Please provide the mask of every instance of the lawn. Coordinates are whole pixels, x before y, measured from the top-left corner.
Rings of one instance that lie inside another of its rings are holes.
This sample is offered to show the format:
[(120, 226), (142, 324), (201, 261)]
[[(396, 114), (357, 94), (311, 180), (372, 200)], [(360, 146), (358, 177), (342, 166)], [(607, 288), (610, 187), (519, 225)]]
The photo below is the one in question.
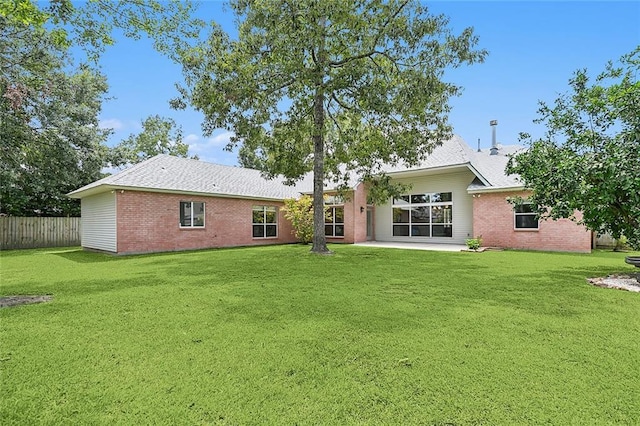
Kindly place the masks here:
[(333, 246), (334, 256), (312, 256), (304, 246), (277, 246), (122, 257), (84, 252), (74, 248), (1, 252), (1, 294), (53, 294), (52, 302), (0, 309), (0, 424), (14, 424), (530, 424), (640, 424), (640, 294), (589, 286), (584, 277), (634, 271), (623, 262), (624, 254), (603, 252), (588, 255), (517, 252), (458, 253)]

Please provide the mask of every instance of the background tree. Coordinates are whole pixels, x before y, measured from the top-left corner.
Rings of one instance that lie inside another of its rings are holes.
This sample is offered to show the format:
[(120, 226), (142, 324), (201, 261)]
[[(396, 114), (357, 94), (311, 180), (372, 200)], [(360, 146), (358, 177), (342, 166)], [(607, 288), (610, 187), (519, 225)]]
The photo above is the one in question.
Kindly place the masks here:
[(304, 195), (297, 199), (286, 199), (284, 202), (284, 217), (291, 222), (293, 230), (292, 231), (296, 237), (301, 243), (306, 244), (310, 243), (313, 238), (313, 220), (314, 216), (313, 211), (313, 198), (308, 195)]
[[(159, 115), (153, 115), (142, 121), (142, 131), (136, 135), (131, 134), (130, 136), (115, 147), (112, 154), (112, 165), (135, 164), (159, 154), (166, 154), (184, 158), (188, 158), (188, 144), (183, 142), (182, 129), (173, 119), (160, 117)], [(190, 158), (198, 159), (196, 156)]]
[(526, 187), (533, 191), (528, 200), (539, 206), (539, 214), (544, 218), (573, 218), (576, 210), (583, 212), (581, 222), (589, 229), (598, 233), (607, 233), (618, 239), (624, 235), (631, 246), (640, 250), (640, 83), (638, 79), (640, 68), (640, 45), (635, 51), (623, 57), (617, 66), (609, 63), (604, 71), (591, 83), (586, 70), (577, 71), (569, 83), (572, 91), (559, 97), (552, 107), (542, 102), (536, 123), (544, 123), (547, 129), (545, 136), (534, 141), (526, 133), (520, 136), (529, 145), (529, 149), (512, 157), (507, 168), (508, 172), (520, 175)]
[[(99, 129), (98, 116), (108, 88), (106, 78), (88, 64), (95, 65), (101, 51), (113, 42), (111, 31), (116, 27), (122, 29), (128, 36), (137, 37), (145, 33), (152, 35), (157, 48), (175, 57), (198, 31), (200, 22), (191, 18), (192, 3), (175, 1), (170, 3), (147, 0), (126, 1), (96, 0), (74, 5), (68, 0), (56, 0), (38, 3), (28, 0), (0, 0), (0, 190), (0, 212), (13, 215), (60, 215), (79, 214), (79, 202), (65, 197), (66, 193), (101, 177), (101, 170), (111, 157), (105, 143), (109, 132)], [(69, 54), (71, 46), (80, 47), (86, 52), (83, 63)]]
[(150, 37), (158, 51), (165, 53), (173, 59), (177, 59), (182, 51), (188, 47), (189, 41), (197, 38), (203, 25), (202, 21), (194, 17), (195, 5), (190, 0), (172, 0), (168, 1), (148, 0), (90, 0), (74, 3), (70, 0), (53, 0), (46, 2), (38, 2), (30, 0), (0, 0), (0, 16), (11, 25), (23, 25), (38, 33), (48, 33), (58, 48), (66, 48), (73, 46), (81, 47), (89, 61), (95, 62), (108, 46), (115, 44), (112, 34), (114, 29), (121, 29), (127, 37), (138, 39), (143, 35)]
[[(184, 106), (186, 101), (205, 114), (204, 130), (210, 134), (216, 128), (232, 129), (236, 134), (227, 148), (232, 149), (241, 142), (247, 158), (260, 166), (267, 176), (282, 175), (294, 182), (313, 169), (314, 181), (314, 233), (312, 252), (328, 253), (324, 234), (323, 193), (325, 178), (346, 185), (349, 175), (356, 173), (371, 182), (390, 182), (377, 179), (383, 163), (414, 165), (427, 156), (435, 146), (450, 135), (451, 129), (447, 122), (448, 98), (459, 93), (459, 88), (442, 80), (445, 69), (482, 60), (486, 52), (473, 49), (477, 41), (471, 29), (465, 29), (458, 37), (450, 33), (447, 17), (430, 15), (426, 7), (417, 1), (279, 0), (258, 1), (236, 0), (229, 3), (239, 22), (238, 38), (233, 40), (215, 23), (208, 41), (181, 55), (188, 88), (182, 88), (182, 99), (174, 101), (174, 106)], [(256, 157), (247, 156), (247, 152), (254, 152)]]
[(5, 214), (30, 216), (37, 215), (79, 215), (78, 201), (68, 199), (64, 194), (100, 177), (107, 148), (103, 145), (109, 133), (98, 127), (98, 116), (104, 96), (108, 88), (105, 77), (87, 67), (71, 68), (66, 48), (58, 43), (54, 35), (33, 25), (27, 25), (0, 15), (0, 211)]

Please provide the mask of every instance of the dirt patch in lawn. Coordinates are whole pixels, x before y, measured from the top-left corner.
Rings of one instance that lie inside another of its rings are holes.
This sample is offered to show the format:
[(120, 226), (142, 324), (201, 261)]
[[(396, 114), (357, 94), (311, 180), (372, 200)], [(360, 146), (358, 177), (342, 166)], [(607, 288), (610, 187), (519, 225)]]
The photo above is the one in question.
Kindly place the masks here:
[(601, 287), (618, 289), (630, 291), (635, 292), (640, 292), (640, 284), (635, 276), (623, 275), (610, 275), (606, 277), (587, 278), (587, 280), (590, 284)]
[(52, 300), (53, 296), (49, 295), (17, 295), (13, 296), (0, 296), (0, 308), (30, 304), (40, 303), (47, 302)]

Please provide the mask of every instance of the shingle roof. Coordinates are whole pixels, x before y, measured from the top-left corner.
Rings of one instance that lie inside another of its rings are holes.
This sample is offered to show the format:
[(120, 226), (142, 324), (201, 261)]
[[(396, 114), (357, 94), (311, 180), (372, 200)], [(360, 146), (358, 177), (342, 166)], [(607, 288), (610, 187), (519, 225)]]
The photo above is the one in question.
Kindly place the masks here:
[(470, 160), (471, 149), (461, 137), (455, 135), (435, 148), (431, 154), (417, 166), (409, 167), (403, 165), (391, 166), (384, 168), (385, 172), (391, 174), (393, 173), (436, 168), (467, 164)]
[(123, 171), (92, 183), (70, 193), (71, 197), (78, 198), (105, 191), (112, 188), (134, 188), (140, 190), (170, 191), (241, 197), (246, 198), (281, 199), (297, 197), (304, 188), (284, 185), (281, 179), (268, 180), (261, 175), (260, 171), (244, 168), (219, 165), (196, 160), (182, 158), (166, 155), (158, 155), (148, 160), (135, 165)]
[(508, 156), (524, 149), (521, 145), (498, 145), (498, 155), (490, 155), (490, 150), (486, 149), (479, 152), (472, 152), (470, 161), (470, 165), (488, 182), (488, 185), (478, 185), (473, 183), (468, 187), (468, 191), (496, 190), (503, 189), (519, 189), (523, 187), (518, 175), (507, 175), (505, 169), (509, 158)]
[(478, 178), (469, 185), (468, 190), (473, 191), (522, 188), (522, 184), (517, 175), (506, 175), (505, 170), (508, 160), (508, 155), (515, 153), (524, 148), (517, 145), (498, 145), (498, 155), (490, 155), (490, 149), (485, 149), (478, 152), (473, 150), (463, 139), (455, 135), (434, 150), (425, 160), (416, 166), (410, 168), (401, 166), (389, 167), (384, 171), (390, 174), (412, 171), (426, 170), (457, 166), (467, 166)]
[[(116, 188), (130, 188), (140, 190), (175, 192), (228, 196), (242, 198), (275, 199), (279, 200), (298, 197), (302, 193), (311, 193), (313, 189), (313, 181), (310, 173), (294, 186), (284, 185), (282, 178), (269, 180), (263, 177), (260, 171), (238, 167), (219, 165), (196, 160), (175, 157), (167, 155), (158, 155), (118, 173), (89, 184), (68, 194), (71, 198), (81, 198)], [(420, 165), (409, 168), (402, 166), (389, 167), (384, 170), (391, 175), (402, 172), (426, 170), (457, 166), (468, 167), (477, 177), (468, 187), (469, 191), (477, 192), (504, 189), (517, 189), (523, 187), (517, 176), (507, 176), (504, 171), (508, 160), (507, 155), (523, 149), (519, 146), (499, 146), (498, 155), (490, 155), (488, 149), (476, 153), (458, 135), (438, 146)], [(352, 179), (353, 186), (357, 184), (356, 179)], [(334, 188), (327, 185), (326, 190)]]

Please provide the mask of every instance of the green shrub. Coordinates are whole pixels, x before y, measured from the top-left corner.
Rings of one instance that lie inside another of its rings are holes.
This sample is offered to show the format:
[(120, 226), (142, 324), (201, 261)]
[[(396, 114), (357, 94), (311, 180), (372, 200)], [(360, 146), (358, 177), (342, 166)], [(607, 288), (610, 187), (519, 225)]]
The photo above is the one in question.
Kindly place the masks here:
[(477, 250), (481, 247), (482, 243), (482, 239), (481, 236), (477, 236), (477, 237), (469, 239), (466, 239), (466, 244), (469, 250)]
[(313, 200), (311, 196), (307, 195), (303, 195), (298, 199), (288, 199), (284, 200), (284, 215), (287, 220), (291, 221), (293, 230), (292, 231), (298, 240), (303, 244), (307, 244), (312, 241), (313, 235)]

